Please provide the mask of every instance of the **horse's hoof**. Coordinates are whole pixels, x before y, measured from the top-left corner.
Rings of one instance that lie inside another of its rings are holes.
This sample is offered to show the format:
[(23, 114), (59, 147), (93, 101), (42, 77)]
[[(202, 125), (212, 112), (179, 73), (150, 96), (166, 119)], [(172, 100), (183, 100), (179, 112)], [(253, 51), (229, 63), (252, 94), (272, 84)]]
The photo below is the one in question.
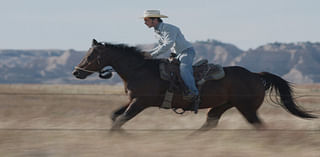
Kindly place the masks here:
[(116, 120), (119, 115), (117, 114), (112, 114), (110, 117), (113, 122), (117, 121)]
[(112, 128), (111, 126), (110, 132), (123, 132), (125, 130), (123, 129), (122, 128), (117, 126), (113, 126)]

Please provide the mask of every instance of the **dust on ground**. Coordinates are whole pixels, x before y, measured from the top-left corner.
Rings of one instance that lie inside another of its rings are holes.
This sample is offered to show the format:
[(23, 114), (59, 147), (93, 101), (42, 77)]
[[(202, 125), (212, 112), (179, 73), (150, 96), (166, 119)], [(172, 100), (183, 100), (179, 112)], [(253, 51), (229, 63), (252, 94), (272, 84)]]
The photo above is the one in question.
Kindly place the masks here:
[[(118, 132), (110, 132), (111, 121), (109, 117), (114, 109), (126, 103), (128, 99), (125, 95), (121, 86), (92, 85), (0, 85), (0, 156), (12, 157), (77, 156), (83, 157), (102, 156), (140, 156), (159, 156), (163, 157), (180, 156), (186, 157), (191, 156), (233, 156), (237, 157), (248, 156), (291, 156), (318, 157), (320, 153), (320, 119), (306, 120), (295, 117), (277, 105), (263, 104), (259, 111), (259, 115), (266, 125), (267, 129), (260, 131), (255, 130), (245, 120), (236, 109), (231, 109), (224, 114), (217, 128), (206, 132), (195, 132), (206, 120), (206, 110), (202, 110), (196, 115), (190, 112), (178, 116), (173, 111), (156, 108), (149, 108), (124, 125), (124, 131)], [(320, 85), (305, 85), (296, 87), (298, 102), (308, 110), (313, 110), (320, 114)]]

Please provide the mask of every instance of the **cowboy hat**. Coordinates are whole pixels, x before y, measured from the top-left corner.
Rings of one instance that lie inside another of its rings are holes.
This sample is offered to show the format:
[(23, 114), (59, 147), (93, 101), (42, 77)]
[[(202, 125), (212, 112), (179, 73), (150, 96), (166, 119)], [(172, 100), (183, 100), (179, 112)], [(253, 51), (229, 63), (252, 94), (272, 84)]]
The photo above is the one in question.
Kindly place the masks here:
[(146, 18), (149, 17), (147, 18), (151, 17), (164, 18), (168, 18), (168, 16), (162, 15), (160, 14), (160, 10), (148, 10), (144, 11), (144, 16), (140, 18)]

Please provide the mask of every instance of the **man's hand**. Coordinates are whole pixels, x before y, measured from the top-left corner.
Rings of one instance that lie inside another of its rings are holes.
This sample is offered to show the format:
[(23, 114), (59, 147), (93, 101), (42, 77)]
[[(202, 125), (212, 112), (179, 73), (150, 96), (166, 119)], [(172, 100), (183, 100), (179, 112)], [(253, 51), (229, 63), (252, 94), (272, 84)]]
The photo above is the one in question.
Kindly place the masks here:
[(152, 59), (153, 58), (150, 53), (146, 52), (142, 52), (145, 59)]

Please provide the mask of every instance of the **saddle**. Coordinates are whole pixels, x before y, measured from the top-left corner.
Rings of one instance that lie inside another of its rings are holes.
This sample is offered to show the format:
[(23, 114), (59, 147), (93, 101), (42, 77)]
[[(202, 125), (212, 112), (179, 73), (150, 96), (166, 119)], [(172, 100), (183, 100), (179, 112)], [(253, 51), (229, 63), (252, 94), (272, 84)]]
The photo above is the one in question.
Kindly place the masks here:
[[(180, 74), (180, 62), (177, 58), (170, 57), (169, 59), (165, 59), (161, 60), (159, 65), (160, 77), (163, 80), (169, 81), (169, 88), (168, 88), (164, 98), (163, 105), (162, 103), (161, 108), (165, 108), (167, 109), (171, 108), (172, 99), (174, 93), (179, 93), (183, 94), (188, 92), (189, 90), (187, 86), (185, 84)], [(224, 71), (222, 66), (217, 64), (208, 64), (208, 60), (204, 59), (197, 62), (192, 66), (193, 68), (193, 73), (196, 84), (200, 92), (201, 85), (202, 86), (206, 81), (211, 80), (217, 80), (222, 79), (225, 75)]]
[[(205, 81), (212, 80), (217, 80), (222, 79), (225, 75), (223, 68), (220, 65), (216, 64), (208, 64), (208, 60), (204, 59), (197, 62), (193, 65), (193, 73), (195, 81), (198, 86), (201, 86)], [(176, 86), (180, 86), (185, 84), (184, 83), (181, 76), (180, 75), (180, 70), (179, 66), (180, 64), (179, 60), (170, 58), (172, 59), (167, 59), (161, 60), (161, 63), (159, 64), (160, 74), (161, 79), (171, 82), (174, 82), (175, 86), (175, 88), (180, 88)]]

